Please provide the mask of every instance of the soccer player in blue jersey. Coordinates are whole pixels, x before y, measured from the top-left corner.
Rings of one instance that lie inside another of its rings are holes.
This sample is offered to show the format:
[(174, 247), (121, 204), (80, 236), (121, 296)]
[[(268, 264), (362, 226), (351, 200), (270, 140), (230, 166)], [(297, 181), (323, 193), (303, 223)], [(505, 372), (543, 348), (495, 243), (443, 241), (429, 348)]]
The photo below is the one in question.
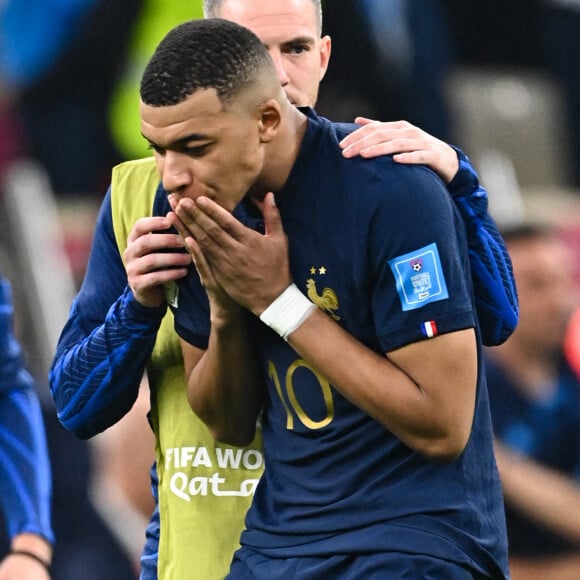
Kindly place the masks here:
[(218, 440), (239, 446), (253, 441), (259, 419), (264, 442), (265, 468), (248, 514), (229, 578), (508, 578), (506, 533), (500, 484), (493, 451), (493, 440), (464, 224), (438, 177), (424, 166), (402, 166), (387, 158), (344, 160), (339, 143), (355, 127), (329, 123), (310, 109), (295, 109), (285, 96), (266, 48), (252, 32), (231, 22), (217, 19), (184, 23), (167, 34), (145, 69), (141, 85), (142, 133), (154, 149), (157, 166), (177, 217), (174, 223), (184, 237), (198, 269), (180, 281), (180, 291), (172, 306), (183, 346), (190, 405)]
[(0, 504), (10, 539), (10, 551), (0, 563), (0, 580), (48, 580), (54, 539), (51, 524), (51, 474), (42, 414), (32, 378), (24, 367), (22, 351), (13, 333), (13, 307), (10, 283), (0, 275)]
[[(174, 354), (180, 345), (168, 347), (169, 336), (157, 334), (166, 309), (163, 284), (185, 275), (190, 258), (176, 251), (184, 244), (174, 235), (148, 235), (169, 228), (167, 193), (159, 183), (159, 176), (148, 173), (149, 182), (142, 181), (135, 170), (135, 181), (115, 179), (106, 197), (98, 220), (87, 274), (60, 340), (50, 376), (51, 386), (60, 419), (66, 427), (83, 437), (90, 437), (111, 425), (125, 414), (136, 398), (143, 370), (149, 365), (154, 430), (158, 439), (158, 460), (164, 465), (167, 458), (200, 444), (175, 415), (176, 404), (167, 405), (165, 379), (175, 371), (183, 372), (183, 364)], [(449, 191), (466, 223), (479, 317), (485, 343), (496, 344), (508, 337), (517, 322), (517, 304), (509, 259), (495, 225), (487, 213), (487, 196), (467, 158), (444, 143), (405, 123), (365, 123), (359, 131), (346, 136), (341, 146), (346, 157), (358, 154), (369, 156), (403, 151), (395, 158), (402, 163), (425, 163), (431, 166), (448, 185)], [(274, 60), (282, 86), (296, 105), (313, 105), (330, 56), (330, 38), (321, 36), (321, 9), (319, 0), (216, 0), (203, 2), (207, 15), (236, 20), (254, 30), (267, 46)], [(177, 514), (167, 515), (167, 498), (174, 495), (169, 483), (172, 477), (183, 475), (181, 468), (178, 473), (162, 474), (159, 495), (162, 508), (161, 520), (170, 521), (175, 530), (175, 519), (203, 519), (198, 510), (199, 497), (181, 496)], [(156, 577), (156, 551), (159, 540), (159, 522), (155, 517), (148, 534), (148, 547), (143, 558), (144, 577)], [(195, 550), (177, 548), (170, 561), (192, 558)], [(205, 521), (200, 527), (208, 538), (219, 525), (215, 514), (211, 519), (213, 527)], [(166, 565), (162, 564), (158, 577), (170, 577)], [(188, 467), (190, 477), (199, 476), (199, 467)], [(174, 435), (179, 424), (184, 432), (180, 439)], [(128, 162), (126, 169), (138, 168), (139, 162)], [(184, 393), (182, 406), (188, 406)], [(216, 505), (212, 513), (221, 513)], [(232, 526), (239, 526), (232, 517)]]

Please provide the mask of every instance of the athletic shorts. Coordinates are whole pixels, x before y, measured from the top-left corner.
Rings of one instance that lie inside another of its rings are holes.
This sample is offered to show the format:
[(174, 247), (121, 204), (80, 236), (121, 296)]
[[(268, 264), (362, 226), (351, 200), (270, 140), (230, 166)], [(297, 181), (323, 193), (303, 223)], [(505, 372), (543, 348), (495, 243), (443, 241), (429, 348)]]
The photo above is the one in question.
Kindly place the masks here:
[(487, 578), (456, 563), (429, 556), (394, 552), (374, 554), (337, 555), (325, 557), (308, 557), (281, 559), (269, 559), (244, 547), (238, 550), (235, 554), (227, 580), (287, 580), (293, 578), (304, 580), (317, 580), (329, 578), (344, 580), (481, 580)]

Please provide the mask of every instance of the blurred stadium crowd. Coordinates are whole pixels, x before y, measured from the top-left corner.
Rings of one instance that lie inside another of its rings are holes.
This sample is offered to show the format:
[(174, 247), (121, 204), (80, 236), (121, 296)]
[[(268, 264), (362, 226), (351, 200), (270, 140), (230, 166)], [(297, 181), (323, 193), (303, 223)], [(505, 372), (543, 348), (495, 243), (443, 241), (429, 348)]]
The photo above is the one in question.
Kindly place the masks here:
[[(200, 0), (0, 0), (0, 269), (11, 280), (16, 298), (17, 328), (43, 405), (53, 472), (53, 518), (57, 542), (53, 572), (55, 580), (130, 580), (138, 577), (137, 564), (152, 503), (149, 490), (149, 466), (153, 458), (153, 436), (147, 443), (147, 388), (134, 411), (112, 429), (90, 441), (79, 441), (58, 424), (45, 380), (58, 336), (85, 270), (96, 212), (107, 188), (112, 166), (121, 161), (150, 154), (139, 132), (137, 84), (144, 63), (166, 31), (180, 21), (201, 16)], [(507, 233), (529, 224), (549, 225), (569, 252), (551, 256), (570, 276), (558, 289), (568, 312), (578, 305), (580, 269), (580, 0), (521, 0), (469, 3), (456, 0), (325, 0), (323, 30), (332, 37), (333, 59), (320, 93), (318, 112), (334, 120), (352, 121), (357, 114), (381, 120), (404, 119), (464, 150), (470, 157), (488, 191), (492, 216)], [(516, 281), (522, 270), (522, 287), (545, 274), (549, 287), (554, 273), (541, 274), (542, 257), (517, 247)], [(544, 529), (557, 547), (561, 540), (576, 560), (574, 578), (580, 578), (580, 530)], [(571, 327), (555, 336), (552, 348), (558, 358), (566, 345), (576, 352), (579, 333)], [(535, 319), (550, 297), (542, 303), (522, 302), (522, 316)], [(571, 476), (571, 502), (580, 491), (580, 483)], [(500, 458), (506, 467), (516, 461), (508, 452)], [(580, 456), (570, 460), (580, 478)], [(534, 404), (519, 403), (530, 413), (536, 412)], [(520, 518), (527, 508), (513, 505)], [(551, 399), (540, 393), (538, 406)], [(539, 271), (525, 273), (533, 261)], [(528, 292), (548, 291), (539, 286)]]

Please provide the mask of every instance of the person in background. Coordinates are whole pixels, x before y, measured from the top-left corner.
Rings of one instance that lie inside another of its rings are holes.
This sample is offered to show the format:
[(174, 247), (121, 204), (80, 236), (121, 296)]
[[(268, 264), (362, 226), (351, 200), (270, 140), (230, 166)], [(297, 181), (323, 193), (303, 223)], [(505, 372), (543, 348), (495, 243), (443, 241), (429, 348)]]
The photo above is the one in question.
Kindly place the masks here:
[(498, 461), (505, 497), (507, 526), (510, 549), (510, 564), (513, 580), (551, 579), (570, 580), (580, 577), (580, 527), (577, 516), (580, 503), (580, 378), (574, 370), (574, 361), (566, 357), (566, 347), (572, 314), (580, 304), (580, 290), (573, 276), (574, 255), (554, 227), (526, 223), (504, 231), (504, 238), (511, 256), (520, 302), (520, 321), (512, 336), (503, 345), (486, 351), (486, 368)]
[(51, 522), (51, 471), (43, 420), (40, 406), (32, 377), (25, 368), (21, 347), (14, 334), (14, 311), (10, 282), (0, 274), (0, 504), (7, 527), (11, 550), (2, 556), (0, 564), (0, 580), (47, 580), (50, 576), (54, 538)]
[[(143, 578), (180, 578), (194, 570), (199, 578), (223, 575), (238, 538), (250, 497), (244, 493), (215, 494), (214, 477), (224, 478), (230, 491), (259, 478), (263, 466), (260, 441), (242, 451), (215, 443), (203, 424), (195, 419), (188, 408), (183, 362), (171, 312), (166, 309), (164, 284), (185, 275), (191, 259), (182, 253), (183, 243), (174, 233), (166, 233), (172, 222), (165, 217), (170, 208), (152, 158), (122, 164), (113, 170), (112, 184), (101, 209), (92, 246), (92, 253), (84, 283), (72, 306), (70, 316), (61, 337), (50, 374), (51, 388), (61, 423), (82, 438), (91, 437), (118, 421), (134, 404), (145, 367), (151, 391), (151, 421), (156, 437), (156, 462), (152, 474), (158, 508), (151, 523), (142, 562)], [(401, 152), (393, 157), (400, 163), (428, 163), (444, 180), (467, 225), (482, 330), (487, 344), (497, 344), (509, 336), (517, 320), (517, 299), (511, 276), (511, 266), (495, 225), (487, 213), (487, 198), (466, 155), (405, 122), (381, 123), (360, 119), (361, 129), (347, 137), (342, 145), (345, 157), (372, 156)], [(321, 36), (322, 14), (319, 0), (216, 0), (204, 3), (205, 14), (241, 22), (257, 33), (268, 47), (284, 89), (296, 105), (314, 105), (330, 56), (330, 38)], [(191, 549), (192, 534), (200, 536), (196, 549)]]
[(318, 112), (339, 121), (349, 120), (353, 117), (347, 112), (366, 106), (370, 109), (370, 116), (381, 119), (404, 119), (447, 142), (454, 141), (448, 100), (445, 90), (454, 59), (452, 47), (450, 25), (445, 5), (441, 0), (344, 0), (340, 2), (327, 2), (325, 6), (325, 31), (332, 39), (335, 58), (341, 63), (341, 67), (330, 67), (317, 106)]

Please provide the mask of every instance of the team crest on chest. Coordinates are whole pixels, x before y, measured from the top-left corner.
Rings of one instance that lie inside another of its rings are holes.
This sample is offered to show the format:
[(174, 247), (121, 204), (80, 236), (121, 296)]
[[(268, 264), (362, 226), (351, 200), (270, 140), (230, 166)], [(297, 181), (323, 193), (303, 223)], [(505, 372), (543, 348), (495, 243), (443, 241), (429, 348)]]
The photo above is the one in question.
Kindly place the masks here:
[(340, 320), (340, 316), (337, 315), (335, 311), (339, 309), (339, 302), (335, 291), (328, 287), (324, 286), (324, 282), (319, 278), (325, 275), (327, 271), (324, 266), (318, 267), (311, 266), (310, 271), (310, 277), (306, 280), (307, 296), (313, 303), (328, 315), (335, 320)]

